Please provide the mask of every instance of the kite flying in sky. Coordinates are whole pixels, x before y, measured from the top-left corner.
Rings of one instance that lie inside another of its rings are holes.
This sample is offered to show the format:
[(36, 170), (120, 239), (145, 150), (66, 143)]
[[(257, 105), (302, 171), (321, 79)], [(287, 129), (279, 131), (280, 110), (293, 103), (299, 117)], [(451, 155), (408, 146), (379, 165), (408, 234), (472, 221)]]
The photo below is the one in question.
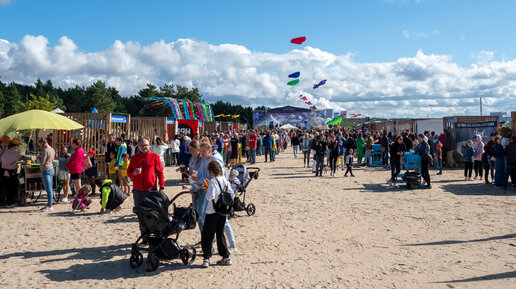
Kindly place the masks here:
[(314, 84), (313, 89), (315, 89), (319, 87), (320, 86), (324, 85), (326, 83), (326, 79), (321, 81), (317, 84)]
[(299, 84), (297, 83), (299, 83), (299, 79), (295, 79), (295, 80), (290, 81), (286, 84), (292, 86)]
[(295, 72), (289, 75), (287, 76), (290, 78), (299, 78), (300, 74), (300, 72)]
[(304, 35), (303, 37), (299, 37), (291, 39), (291, 43), (300, 45), (301, 44), (305, 41), (306, 41), (306, 37)]

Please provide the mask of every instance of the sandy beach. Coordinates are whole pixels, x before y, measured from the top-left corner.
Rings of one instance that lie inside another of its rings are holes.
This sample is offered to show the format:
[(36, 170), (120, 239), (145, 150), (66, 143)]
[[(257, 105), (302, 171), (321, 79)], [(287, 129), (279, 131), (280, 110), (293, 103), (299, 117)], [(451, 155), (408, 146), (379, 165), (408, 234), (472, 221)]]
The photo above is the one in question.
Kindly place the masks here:
[[(71, 204), (57, 204), (51, 214), (39, 213), (43, 201), (24, 207), (0, 210), (0, 288), (202, 288), (239, 288), (516, 288), (516, 191), (512, 188), (505, 192), (479, 182), (464, 182), (461, 170), (448, 170), (440, 177), (432, 170), (433, 190), (389, 189), (386, 182), (391, 172), (380, 168), (355, 169), (356, 178), (343, 178), (343, 171), (338, 171), (337, 176), (315, 178), (310, 169), (303, 168), (303, 158), (294, 159), (289, 148), (288, 153), (279, 154), (276, 163), (263, 163), (263, 157), (258, 157), (257, 167), (262, 169), (259, 179), (251, 182), (247, 197), (257, 208), (256, 216), (249, 217), (242, 211), (231, 221), (235, 234), (239, 252), (231, 256), (234, 263), (231, 267), (212, 266), (207, 269), (200, 268), (203, 259), (200, 255), (192, 266), (183, 266), (179, 260), (162, 263), (156, 272), (147, 273), (142, 266), (133, 270), (129, 265), (130, 245), (138, 236), (137, 218), (132, 212), (132, 198), (128, 199), (120, 212), (107, 215), (99, 215), (99, 196), (95, 197), (92, 212), (71, 215)], [(181, 191), (175, 168), (166, 168), (166, 193), (170, 198)], [(181, 245), (192, 244), (201, 239), (197, 228), (182, 233), (179, 240)]]

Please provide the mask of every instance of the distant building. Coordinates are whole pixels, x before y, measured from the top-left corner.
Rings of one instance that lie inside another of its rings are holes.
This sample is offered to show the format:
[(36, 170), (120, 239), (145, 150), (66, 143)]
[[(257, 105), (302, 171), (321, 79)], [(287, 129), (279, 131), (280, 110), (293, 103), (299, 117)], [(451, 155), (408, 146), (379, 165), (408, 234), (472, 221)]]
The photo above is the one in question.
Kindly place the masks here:
[(499, 116), (500, 123), (506, 122), (511, 120), (511, 119), (510, 115), (505, 112), (490, 112), (490, 116)]
[(347, 118), (347, 111), (345, 110), (343, 111), (340, 112), (340, 114), (344, 117), (342, 118)]

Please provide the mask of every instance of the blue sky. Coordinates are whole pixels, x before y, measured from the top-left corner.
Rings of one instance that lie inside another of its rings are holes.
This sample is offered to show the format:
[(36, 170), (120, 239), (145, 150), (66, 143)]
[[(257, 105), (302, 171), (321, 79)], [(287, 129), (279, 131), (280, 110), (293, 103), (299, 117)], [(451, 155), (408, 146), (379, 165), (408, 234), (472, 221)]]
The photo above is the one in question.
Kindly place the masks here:
[[(484, 97), (485, 111), (516, 110), (516, 48), (514, 16), (516, 1), (445, 0), (295, 1), (135, 1), (108, 0), (72, 1), (0, 0), (0, 76), (3, 80), (34, 84), (35, 78), (50, 79), (58, 86), (89, 85), (98, 78), (115, 87), (125, 96), (134, 94), (148, 82), (159, 85), (171, 83), (198, 87), (206, 100), (210, 102), (222, 99), (246, 105), (303, 105), (297, 96), (303, 94), (319, 107), (341, 109), (364, 114), (404, 117), (425, 115), (478, 114), (478, 96)], [(301, 70), (301, 83), (295, 87), (286, 87), (286, 75)], [(290, 44), (290, 38), (307, 35), (308, 39), (302, 46)], [(327, 85), (313, 91), (312, 84), (328, 78)]]
[(514, 16), (516, 1), (445, 0), (441, 1), (424, 0), (320, 1), (169, 1), (129, 1), (125, 0), (95, 1), (40, 1), (17, 0), (0, 8), (0, 37), (12, 42), (19, 42), (26, 34), (46, 36), (52, 44), (62, 36), (69, 36), (83, 51), (93, 51), (105, 49), (115, 40), (132, 41), (149, 44), (159, 40), (174, 41), (179, 38), (188, 38), (213, 44), (233, 43), (242, 45), (253, 51), (284, 53), (291, 49), (288, 38), (304, 35), (308, 36), (307, 44), (335, 54), (356, 53), (355, 60), (368, 62), (393, 61), (401, 57), (414, 56), (418, 49), (428, 53), (453, 55), (454, 61), (462, 65), (469, 65), (472, 61), (471, 54), (484, 50), (495, 51), (497, 59), (514, 57), (516, 46)]

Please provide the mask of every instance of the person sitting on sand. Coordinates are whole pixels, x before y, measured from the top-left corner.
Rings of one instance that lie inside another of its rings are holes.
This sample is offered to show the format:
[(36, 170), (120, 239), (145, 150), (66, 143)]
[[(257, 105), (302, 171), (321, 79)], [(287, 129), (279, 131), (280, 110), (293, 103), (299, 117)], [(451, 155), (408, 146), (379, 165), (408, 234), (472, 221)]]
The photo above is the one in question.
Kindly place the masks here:
[(92, 187), (89, 185), (84, 185), (83, 187), (79, 189), (72, 203), (72, 213), (74, 213), (78, 210), (82, 211), (91, 209), (90, 208), (90, 206), (92, 202), (88, 195), (92, 192)]
[(119, 186), (115, 184), (109, 179), (99, 178), (95, 180), (95, 184), (99, 187), (101, 194), (101, 208), (100, 212), (102, 213), (104, 212), (109, 213), (112, 211), (118, 211), (122, 207), (120, 207), (127, 197), (127, 193), (126, 195)]

